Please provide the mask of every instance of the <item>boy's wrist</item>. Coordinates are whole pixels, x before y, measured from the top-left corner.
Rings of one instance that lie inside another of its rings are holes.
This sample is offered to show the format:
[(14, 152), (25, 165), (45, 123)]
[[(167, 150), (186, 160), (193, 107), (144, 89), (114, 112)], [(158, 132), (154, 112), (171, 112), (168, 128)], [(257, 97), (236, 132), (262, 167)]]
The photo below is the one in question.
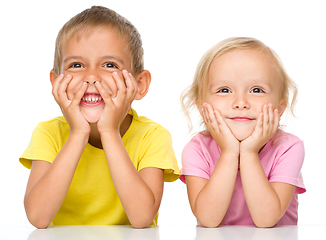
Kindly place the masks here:
[(69, 139), (76, 141), (80, 141), (84, 143), (86, 144), (84, 145), (86, 145), (89, 139), (89, 134), (80, 132), (71, 132), (69, 136)]

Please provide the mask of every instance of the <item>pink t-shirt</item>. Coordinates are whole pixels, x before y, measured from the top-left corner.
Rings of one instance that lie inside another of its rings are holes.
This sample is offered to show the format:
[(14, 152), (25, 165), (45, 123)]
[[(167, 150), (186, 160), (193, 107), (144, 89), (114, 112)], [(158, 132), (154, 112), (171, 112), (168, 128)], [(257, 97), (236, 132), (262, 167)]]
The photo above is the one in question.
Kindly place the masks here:
[[(291, 134), (280, 131), (277, 132), (278, 137), (274, 141), (270, 140), (265, 146), (259, 154), (262, 166), (269, 182), (278, 182), (287, 183), (296, 186), (295, 192), (291, 202), (287, 210), (283, 216), (276, 225), (296, 225), (298, 218), (298, 194), (306, 192), (301, 173), (301, 169), (304, 158), (304, 150), (303, 141)], [(209, 179), (214, 170), (221, 153), (220, 148), (211, 136), (206, 136), (199, 132), (185, 147), (183, 151), (182, 158), (181, 180), (185, 183), (185, 175), (194, 176)], [(228, 209), (221, 225), (254, 225), (253, 221), (246, 203), (242, 187), (240, 175), (240, 169), (238, 173), (232, 198)]]

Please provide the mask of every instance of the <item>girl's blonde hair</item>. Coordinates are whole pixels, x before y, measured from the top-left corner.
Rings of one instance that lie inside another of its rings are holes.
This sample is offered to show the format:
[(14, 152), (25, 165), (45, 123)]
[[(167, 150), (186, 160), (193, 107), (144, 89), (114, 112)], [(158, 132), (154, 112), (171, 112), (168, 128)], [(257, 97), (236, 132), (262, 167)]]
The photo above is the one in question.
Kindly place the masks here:
[(284, 99), (288, 107), (289, 105), (289, 98), (290, 90), (292, 93), (292, 100), (290, 106), (291, 113), (294, 115), (294, 109), (297, 99), (297, 93), (298, 95), (297, 87), (293, 80), (287, 74), (281, 60), (274, 50), (273, 50), (257, 39), (242, 37), (232, 37), (224, 40), (215, 45), (205, 53), (199, 62), (191, 85), (182, 92), (181, 99), (182, 110), (186, 117), (188, 122), (189, 130), (192, 131), (192, 124), (190, 116), (190, 112), (195, 108), (197, 103), (201, 103), (205, 100), (208, 84), (208, 73), (213, 60), (226, 53), (236, 49), (257, 49), (270, 54), (274, 62), (276, 70), (283, 85), (281, 94), (280, 95), (282, 100)]
[(105, 7), (99, 6), (92, 6), (92, 7), (83, 11), (72, 18), (63, 26), (59, 32), (56, 40), (54, 62), (53, 69), (56, 75), (59, 76), (62, 62), (62, 57), (61, 55), (62, 47), (66, 42), (72, 38), (80, 39), (83, 36), (91, 34), (97, 29), (103, 27), (108, 27), (114, 29), (127, 43), (127, 49), (129, 47), (131, 64), (131, 71), (133, 74), (137, 74), (144, 70), (143, 51), (141, 36), (135, 27), (126, 19), (114, 11)]

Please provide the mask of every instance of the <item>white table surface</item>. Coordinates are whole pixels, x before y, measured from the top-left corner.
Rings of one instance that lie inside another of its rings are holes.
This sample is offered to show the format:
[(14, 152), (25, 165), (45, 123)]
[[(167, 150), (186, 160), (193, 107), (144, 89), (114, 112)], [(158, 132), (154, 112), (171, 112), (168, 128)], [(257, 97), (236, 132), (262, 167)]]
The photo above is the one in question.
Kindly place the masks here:
[(46, 229), (36, 229), (31, 226), (0, 226), (0, 240), (8, 240), (12, 239), (19, 240), (77, 240), (91, 239), (92, 240), (123, 240), (127, 239), (138, 240), (188, 240), (222, 240), (226, 239), (235, 240), (270, 240), (274, 239), (281, 240), (326, 240), (326, 226), (289, 226), (266, 229), (261, 229), (245, 226), (228, 226), (211, 229), (187, 225), (164, 225), (141, 229), (134, 229), (129, 226), (58, 226)]

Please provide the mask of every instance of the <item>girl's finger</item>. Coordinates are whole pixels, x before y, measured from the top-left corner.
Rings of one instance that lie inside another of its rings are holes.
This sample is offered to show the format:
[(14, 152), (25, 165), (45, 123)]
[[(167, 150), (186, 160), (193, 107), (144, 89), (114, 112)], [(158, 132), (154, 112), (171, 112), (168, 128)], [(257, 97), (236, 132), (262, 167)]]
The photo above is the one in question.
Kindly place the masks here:
[(266, 103), (266, 105), (264, 105), (263, 110), (263, 133), (267, 133), (269, 129), (269, 107)]
[(275, 109), (274, 112), (274, 121), (273, 119), (274, 123), (273, 132), (276, 132), (279, 126), (280, 116), (278, 112), (278, 109)]
[(275, 115), (274, 117), (274, 112), (272, 104), (269, 104), (269, 109), (268, 107), (269, 113), (269, 122), (273, 129), (274, 123), (274, 119)]

